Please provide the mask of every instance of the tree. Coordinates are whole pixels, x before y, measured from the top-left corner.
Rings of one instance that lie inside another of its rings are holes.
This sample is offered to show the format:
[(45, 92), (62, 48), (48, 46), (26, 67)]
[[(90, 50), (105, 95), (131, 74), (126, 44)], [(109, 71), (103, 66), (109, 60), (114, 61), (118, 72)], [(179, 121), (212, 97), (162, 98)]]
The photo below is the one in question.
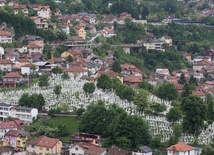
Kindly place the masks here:
[(0, 69), (0, 80), (2, 80), (3, 73)]
[(78, 127), (80, 132), (85, 132), (95, 134), (101, 134), (105, 137), (107, 133), (107, 129), (109, 125), (116, 116), (122, 111), (123, 111), (122, 109), (116, 106), (111, 106), (107, 109), (102, 101), (98, 101), (98, 103), (90, 105), (87, 110), (87, 111), (83, 113), (80, 120), (79, 127)]
[(61, 93), (62, 86), (60, 85), (55, 85), (54, 88), (53, 92), (54, 90), (54, 92), (57, 96), (58, 97)]
[(191, 93), (192, 95), (192, 91), (190, 89), (190, 85), (186, 83), (184, 86), (184, 91), (182, 93), (182, 97), (188, 97)]
[(67, 58), (67, 60), (69, 63), (73, 62), (73, 59), (70, 54)]
[(189, 80), (189, 84), (195, 84), (193, 85), (198, 86), (198, 84), (197, 79), (192, 76), (194, 75), (191, 75)]
[(69, 79), (69, 76), (67, 72), (63, 72), (62, 77), (63, 80)]
[(118, 78), (113, 78), (112, 81), (112, 86), (113, 90), (116, 90), (121, 84), (122, 86), (122, 83), (120, 79)]
[(182, 73), (178, 81), (178, 83), (182, 85), (186, 83), (185, 75)]
[(214, 120), (214, 100), (213, 100), (207, 103), (207, 113), (208, 121), (209, 119), (212, 123)]
[(182, 127), (183, 125), (183, 130), (188, 133), (192, 134), (197, 137), (197, 136), (203, 128), (204, 126), (204, 122), (206, 119), (207, 113), (205, 105), (203, 101), (200, 97), (193, 95), (191, 95), (183, 99), (181, 105), (181, 109), (183, 113), (184, 117), (183, 118)]
[(150, 141), (151, 137), (149, 130), (149, 127), (146, 121), (142, 119), (142, 117), (128, 115), (126, 112), (123, 112), (115, 118), (110, 124), (108, 128), (108, 142), (110, 145), (114, 145), (113, 144), (119, 147), (130, 149), (135, 148), (138, 146), (144, 145), (148, 145)]
[(158, 89), (156, 94), (159, 98), (167, 100), (173, 100), (177, 98), (178, 96), (178, 91), (174, 86), (173, 84), (163, 83), (165, 84), (160, 85), (160, 87)]
[(141, 111), (145, 110), (148, 106), (149, 103), (148, 98), (148, 92), (144, 91), (146, 90), (141, 89), (137, 92), (136, 92), (133, 98), (133, 100), (134, 104), (138, 106), (138, 107)]
[(70, 108), (69, 104), (67, 103), (61, 103), (59, 108), (61, 111), (67, 113), (65, 112), (69, 112)]
[(164, 104), (156, 103), (157, 102), (153, 103), (150, 105), (150, 108), (156, 113), (158, 113), (166, 111), (167, 108), (166, 107)]
[(139, 87), (146, 90), (151, 91), (152, 91), (153, 87), (152, 89), (152, 85), (145, 81), (143, 81), (139, 83)]
[(47, 74), (44, 74), (40, 76), (39, 79), (38, 85), (42, 88), (42, 87), (46, 87), (49, 86), (49, 79)]
[(116, 95), (120, 97), (121, 99), (125, 99), (129, 101), (132, 101), (135, 94), (135, 90), (134, 92), (133, 88), (127, 86), (122, 84), (123, 85), (119, 85), (119, 86), (116, 90)]
[(168, 121), (173, 123), (173, 124), (178, 121), (182, 118), (182, 113), (180, 109), (176, 107), (172, 108), (170, 110), (166, 115), (166, 117)]
[(63, 72), (62, 69), (57, 66), (58, 67), (54, 67), (51, 71), (53, 72), (51, 73), (57, 74), (61, 74)]
[(18, 104), (21, 106), (27, 106), (29, 102), (29, 94), (28, 93), (24, 93), (24, 95), (23, 93), (18, 102)]
[(120, 64), (118, 61), (114, 61), (113, 65), (112, 66), (113, 71), (116, 72), (121, 73), (121, 69)]
[(112, 81), (109, 75), (105, 74), (102, 74), (99, 78), (98, 76), (97, 83), (97, 88), (104, 90), (102, 91), (111, 90), (112, 86)]
[(83, 89), (86, 94), (93, 94), (95, 90), (95, 86), (94, 82), (88, 82), (83, 85)]

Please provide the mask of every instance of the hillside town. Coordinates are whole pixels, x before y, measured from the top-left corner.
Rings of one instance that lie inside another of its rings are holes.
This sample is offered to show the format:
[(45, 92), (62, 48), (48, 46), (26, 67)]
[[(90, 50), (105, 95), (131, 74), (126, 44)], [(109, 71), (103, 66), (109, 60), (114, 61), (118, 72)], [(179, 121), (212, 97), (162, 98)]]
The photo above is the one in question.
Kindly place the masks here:
[[(62, 0), (51, 1), (50, 5), (28, 1), (13, 1), (0, 0), (0, 149), (0, 154), (5, 155), (188, 155), (206, 155), (213, 154), (214, 98), (214, 46), (212, 41), (213, 26), (214, 2), (210, 0), (177, 0), (175, 4), (185, 6), (185, 12), (189, 7), (192, 12), (181, 18), (176, 13), (171, 13), (174, 8), (166, 9), (170, 14), (155, 16), (151, 13), (143, 18), (141, 13), (137, 18), (136, 14), (121, 10), (117, 13), (109, 11), (112, 7), (119, 6), (116, 1), (109, 1), (104, 5), (108, 10), (104, 10), (102, 15), (86, 9), (78, 10), (81, 4), (87, 5), (86, 2), (73, 1), (72, 3), (78, 11), (74, 13), (66, 13), (69, 9), (61, 9), (57, 7), (67, 3)], [(142, 0), (133, 0), (133, 7), (144, 5)], [(148, 2), (149, 5), (156, 7), (161, 4), (154, 2)], [(196, 13), (197, 17), (192, 17), (192, 13)], [(148, 10), (143, 6), (144, 13)]]

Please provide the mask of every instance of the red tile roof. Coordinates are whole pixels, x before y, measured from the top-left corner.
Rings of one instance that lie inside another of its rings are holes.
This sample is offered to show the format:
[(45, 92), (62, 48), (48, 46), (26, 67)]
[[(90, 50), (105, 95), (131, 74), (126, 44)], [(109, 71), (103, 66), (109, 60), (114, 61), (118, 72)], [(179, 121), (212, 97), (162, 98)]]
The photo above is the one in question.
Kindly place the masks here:
[(193, 92), (193, 94), (198, 96), (201, 97), (205, 96), (205, 93), (201, 91), (197, 90)]
[(71, 66), (70, 68), (66, 68), (65, 71), (70, 72), (85, 72), (87, 71), (82, 68), (83, 67), (77, 66)]
[(39, 5), (38, 10), (46, 9), (44, 10), (50, 9), (50, 6), (40, 6)]
[(143, 80), (142, 76), (139, 76), (131, 75), (129, 76), (125, 76), (123, 80), (125, 82), (134, 83), (138, 83), (142, 82), (142, 78)]
[(13, 36), (12, 33), (11, 33), (8, 31), (0, 31), (0, 36), (9, 36), (9, 37)]
[(88, 149), (85, 154), (90, 155), (97, 155), (101, 154), (107, 150), (105, 148), (97, 147), (91, 147), (90, 149), (89, 147), (89, 151)]
[(106, 154), (107, 155), (127, 155), (130, 153), (126, 150), (118, 147), (113, 146)]
[(42, 47), (36, 44), (32, 43), (31, 43), (27, 45), (27, 48), (42, 48)]
[(11, 136), (15, 137), (22, 131), (18, 130), (9, 130), (6, 134), (5, 132), (5, 136)]
[(178, 142), (180, 143), (178, 143), (167, 148), (167, 150), (169, 150), (173, 151), (174, 149), (174, 151), (183, 152), (194, 150), (195, 150), (193, 147), (188, 145), (184, 143)]
[(13, 64), (13, 62), (9, 59), (0, 59), (0, 64)]
[(0, 128), (3, 129), (18, 128), (25, 126), (24, 122), (20, 120), (13, 120), (15, 121), (3, 122), (4, 123), (0, 124)]
[(45, 136), (41, 136), (39, 137), (38, 137), (27, 142), (27, 144), (31, 144), (42, 147), (52, 148), (61, 140), (54, 138), (50, 138)]
[(19, 74), (15, 72), (9, 72), (11, 73), (7, 73), (4, 77), (5, 78), (19, 78), (23, 77)]

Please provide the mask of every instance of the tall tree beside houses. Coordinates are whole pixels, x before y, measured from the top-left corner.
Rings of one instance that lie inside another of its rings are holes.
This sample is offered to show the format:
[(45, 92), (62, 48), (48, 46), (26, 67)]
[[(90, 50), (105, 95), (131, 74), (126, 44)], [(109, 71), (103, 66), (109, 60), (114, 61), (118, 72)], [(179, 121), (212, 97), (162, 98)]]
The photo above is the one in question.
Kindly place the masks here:
[(108, 91), (112, 89), (112, 80), (110, 76), (106, 74), (102, 74), (99, 78), (98, 76), (97, 83), (97, 88), (104, 90), (102, 91), (107, 91), (108, 89)]
[(156, 93), (157, 96), (162, 99), (169, 100), (175, 100), (178, 96), (178, 91), (173, 84), (165, 83), (161, 85), (160, 85)]
[(39, 81), (38, 84), (41, 88), (46, 87), (48, 87), (50, 83), (49, 82), (49, 78), (47, 74), (45, 73), (39, 77)]
[(86, 94), (93, 94), (95, 90), (96, 87), (95, 86), (94, 82), (88, 82), (83, 85), (83, 89)]
[(180, 76), (179, 80), (178, 81), (179, 84), (183, 85), (187, 82), (185, 78), (185, 75), (182, 73)]

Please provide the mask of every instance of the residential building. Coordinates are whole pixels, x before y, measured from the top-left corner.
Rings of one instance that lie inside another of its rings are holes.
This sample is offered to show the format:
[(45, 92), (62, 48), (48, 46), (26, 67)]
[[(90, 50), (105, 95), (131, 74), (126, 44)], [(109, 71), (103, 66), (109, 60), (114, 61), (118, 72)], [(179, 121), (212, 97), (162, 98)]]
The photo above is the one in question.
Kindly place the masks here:
[(51, 18), (51, 11), (50, 6), (39, 6), (38, 8), (37, 15), (40, 17), (47, 19)]
[(116, 35), (113, 30), (107, 27), (105, 27), (101, 30), (101, 34), (105, 37), (109, 38), (110, 37), (116, 36)]
[(27, 46), (22, 44), (18, 44), (16, 48), (16, 51), (17, 49), (19, 53), (26, 53), (27, 51)]
[(203, 68), (209, 67), (213, 67), (213, 65), (214, 67), (213, 62), (206, 60), (202, 60), (194, 64), (193, 65), (193, 70), (196, 71), (201, 70)]
[(192, 57), (190, 56), (192, 55), (187, 52), (183, 52), (182, 54), (183, 58), (187, 60), (187, 61), (191, 61)]
[(135, 88), (139, 88), (139, 83), (142, 82), (143, 79), (142, 76), (139, 76), (131, 75), (129, 76), (124, 76), (123, 80), (123, 84), (124, 83), (129, 86)]
[(142, 71), (140, 69), (133, 65), (127, 64), (123, 64), (119, 67), (121, 67), (121, 74), (125, 76), (129, 75), (142, 76)]
[(170, 75), (169, 72), (170, 71), (166, 68), (159, 68), (158, 70), (157, 68), (155, 72), (158, 76), (159, 74)]
[[(25, 125), (23, 121), (19, 120), (12, 120), (14, 121), (5, 122), (1, 123), (0, 126), (0, 137), (3, 138), (8, 131), (11, 130), (22, 130)], [(3, 111), (5, 111), (6, 111), (6, 109), (4, 110)], [(7, 118), (9, 116), (8, 114)], [(6, 112), (5, 115), (7, 114)], [(0, 112), (0, 113), (1, 113), (3, 112)]]
[(41, 155), (49, 154), (60, 155), (62, 146), (62, 142), (59, 139), (46, 137), (47, 136), (42, 136), (38, 137), (26, 142), (26, 150), (30, 153), (35, 153)]
[(11, 71), (13, 66), (13, 62), (11, 60), (7, 59), (0, 59), (0, 70), (5, 71)]
[(8, 31), (0, 31), (0, 43), (12, 43), (13, 39), (13, 34)]
[(164, 45), (165, 41), (158, 39), (160, 40), (154, 40), (146, 42), (145, 42), (143, 46), (148, 50), (165, 51), (164, 47), (163, 49), (163, 43)]
[(86, 39), (86, 32), (84, 27), (82, 26), (78, 26), (78, 25), (74, 27), (74, 29), (76, 32), (78, 37), (80, 37), (84, 39)]
[(107, 151), (106, 152), (106, 148), (98, 147), (92, 147), (88, 149), (85, 153), (85, 155), (105, 155)]
[(14, 9), (14, 14), (18, 14), (19, 11), (22, 11), (25, 16), (28, 16), (29, 10), (28, 11), (28, 6), (26, 5), (16, 5), (12, 8)]
[(195, 148), (191, 146), (184, 143), (179, 142), (179, 143), (176, 144), (171, 146), (166, 149), (167, 151), (167, 155), (195, 155)]
[(35, 23), (38, 29), (39, 28), (47, 30), (48, 28), (48, 24), (46, 19), (38, 16), (32, 16), (31, 18)]
[(71, 140), (73, 143), (77, 143), (82, 142), (94, 145), (95, 146), (100, 146), (101, 144), (101, 137), (100, 135), (85, 133), (75, 133), (75, 134), (71, 136)]
[(7, 139), (9, 144), (9, 146), (10, 146), (17, 149), (18, 150), (24, 150), (26, 146), (26, 142), (30, 136), (30, 133), (22, 130), (10, 130), (6, 133), (5, 134), (5, 139)]
[(79, 80), (80, 80), (82, 76), (87, 75), (88, 75), (88, 74), (87, 70), (84, 69), (80, 66), (74, 65), (69, 68), (65, 68), (64, 71), (68, 73), (69, 77), (74, 80), (74, 79)]
[(27, 41), (28, 41), (28, 45), (33, 44), (37, 44), (35, 45), (41, 46), (41, 47), (43, 51), (44, 45), (44, 41), (41, 37), (37, 36), (28, 36)]
[(25, 75), (30, 75), (31, 71), (32, 72), (34, 71), (30, 68), (36, 65), (28, 64), (22, 66), (21, 67), (21, 73), (22, 75), (27, 74)]
[(71, 146), (69, 148), (69, 155), (85, 155), (85, 153), (90, 147), (94, 147), (94, 146), (88, 143), (83, 142), (79, 142), (81, 143), (71, 144)]
[(29, 54), (36, 53), (41, 53), (42, 55), (43, 51), (42, 46), (40, 46), (34, 43), (30, 43), (32, 44), (28, 44), (27, 47)]
[(8, 72), (10, 73), (6, 73), (5, 76), (3, 76), (2, 80), (3, 78), (3, 84), (4, 88), (16, 88), (16, 85), (22, 81), (22, 76), (19, 74), (15, 72)]
[(3, 155), (14, 155), (14, 149), (12, 147), (6, 146), (0, 146), (0, 154)]
[(33, 120), (33, 119), (37, 118), (38, 113), (38, 109), (34, 108), (25, 107), (13, 105), (2, 103), (0, 103), (0, 120), (5, 121), (9, 116), (14, 118), (18, 118), (23, 121), (27, 124), (31, 124)]
[(68, 25), (64, 24), (62, 24), (61, 26), (60, 24), (60, 29), (67, 35), (71, 34), (70, 33), (70, 27)]
[(132, 155), (152, 155), (153, 154), (153, 150), (147, 146), (142, 146), (140, 147), (139, 147), (135, 149), (132, 151)]
[(115, 146), (112, 146), (106, 154), (107, 155), (129, 155), (129, 151), (126, 150)]

